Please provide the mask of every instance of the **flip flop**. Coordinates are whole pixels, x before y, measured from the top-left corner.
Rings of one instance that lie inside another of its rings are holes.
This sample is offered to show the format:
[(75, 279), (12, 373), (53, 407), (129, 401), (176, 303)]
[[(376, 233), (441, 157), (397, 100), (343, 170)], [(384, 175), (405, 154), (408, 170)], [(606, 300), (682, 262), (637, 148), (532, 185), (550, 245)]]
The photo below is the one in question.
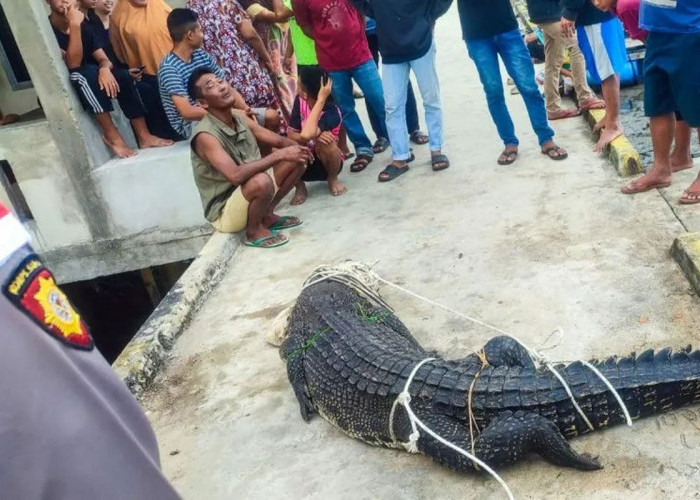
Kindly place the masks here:
[(444, 170), (450, 167), (450, 162), (447, 156), (443, 154), (435, 155), (431, 157), (432, 170), (436, 172), (439, 171)]
[(581, 115), (581, 110), (577, 109), (568, 109), (564, 110), (561, 110), (555, 113), (548, 113), (548, 120), (552, 121), (574, 117)]
[(278, 221), (269, 228), (273, 232), (281, 230), (293, 228), (302, 225), (303, 221), (299, 218), (295, 216), (282, 216)]
[[(541, 151), (542, 154), (547, 156), (551, 159), (555, 161), (560, 161), (568, 158), (568, 153), (560, 147), (556, 145), (553, 145), (544, 150)], [(551, 152), (558, 152), (557, 156), (552, 156)]]
[(596, 97), (587, 100), (579, 103), (579, 107), (582, 111), (594, 109), (605, 109), (606, 105), (604, 100)]
[[(518, 154), (518, 150), (512, 151), (504, 150), (499, 157), (500, 158), (496, 161), (500, 165), (509, 165), (513, 163), (514, 163), (517, 158)], [(505, 160), (501, 160), (502, 155), (503, 156), (507, 157), (506, 158)]]
[[(380, 182), (388, 182), (393, 180), (402, 175), (408, 171), (410, 167), (408, 165), (404, 167), (397, 167), (390, 163), (379, 175), (378, 180)], [(383, 178), (382, 174), (386, 174)]]
[[(276, 248), (285, 245), (290, 241), (285, 236), (275, 232), (271, 236), (263, 237), (253, 241), (246, 241), (245, 246), (256, 248), (268, 249), (272, 248)], [(283, 238), (276, 243), (268, 245), (263, 245), (268, 241), (275, 239), (281, 237)]]
[(372, 148), (374, 154), (380, 154), (387, 150), (389, 148), (390, 144), (388, 140), (385, 138), (381, 137), (377, 139)]
[(354, 161), (351, 165), (349, 170), (353, 173), (357, 173), (361, 172), (366, 169), (369, 164), (373, 161), (373, 157), (365, 154), (358, 154)]
[(654, 189), (661, 188), (665, 188), (671, 185), (670, 181), (666, 182), (656, 183), (642, 187), (636, 187), (637, 180), (636, 180), (620, 189), (623, 194), (634, 194), (646, 192)]
[(685, 190), (679, 200), (679, 203), (683, 205), (692, 205), (700, 203), (700, 192), (696, 191)]
[(410, 135), (410, 140), (415, 144), (420, 145), (424, 145), (428, 143), (429, 141), (429, 137), (421, 131), (419, 130), (415, 130), (417, 131), (413, 131)]

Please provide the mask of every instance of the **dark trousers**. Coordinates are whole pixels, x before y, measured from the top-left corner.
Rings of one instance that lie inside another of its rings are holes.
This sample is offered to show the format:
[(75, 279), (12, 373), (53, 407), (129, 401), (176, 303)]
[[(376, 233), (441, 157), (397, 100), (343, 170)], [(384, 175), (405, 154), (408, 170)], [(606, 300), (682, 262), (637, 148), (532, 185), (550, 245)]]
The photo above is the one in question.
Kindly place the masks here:
[[(411, 82), (409, 81), (407, 90), (406, 111), (406, 123), (409, 134), (414, 132), (420, 129), (420, 127), (416, 101)], [(368, 44), (373, 56), (375, 63), (379, 65), (380, 56), (378, 46), (377, 34), (368, 34), (367, 37)], [(383, 128), (376, 125), (378, 119), (372, 109), (368, 105), (367, 109), (371, 125), (378, 138), (379, 136), (377, 131)]]
[(137, 82), (136, 88), (144, 108), (146, 122), (149, 130), (152, 134), (165, 139), (170, 139), (176, 141), (185, 140), (178, 133), (174, 131), (168, 120), (162, 105), (157, 77), (153, 75), (143, 74), (141, 81)]
[[(86, 65), (70, 71), (70, 79), (77, 92), (82, 105), (85, 110), (94, 114), (113, 112), (112, 100), (99, 87), (98, 77), (99, 67), (94, 65)], [(126, 69), (114, 68), (113, 74), (120, 88), (117, 99), (122, 110), (129, 120), (144, 117), (144, 109), (136, 89), (134, 80)]]

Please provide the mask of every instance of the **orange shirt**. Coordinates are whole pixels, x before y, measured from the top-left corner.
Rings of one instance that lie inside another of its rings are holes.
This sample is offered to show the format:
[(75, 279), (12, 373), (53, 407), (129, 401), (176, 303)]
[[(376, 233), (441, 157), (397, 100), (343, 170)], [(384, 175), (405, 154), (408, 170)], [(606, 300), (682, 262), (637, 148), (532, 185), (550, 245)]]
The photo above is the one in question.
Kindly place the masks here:
[(134, 5), (130, 0), (119, 0), (111, 16), (110, 25), (110, 39), (115, 53), (119, 59), (133, 69), (144, 64), (144, 73), (156, 76), (161, 61), (174, 47), (167, 28), (167, 18), (172, 9), (162, 0), (148, 0), (145, 6)]

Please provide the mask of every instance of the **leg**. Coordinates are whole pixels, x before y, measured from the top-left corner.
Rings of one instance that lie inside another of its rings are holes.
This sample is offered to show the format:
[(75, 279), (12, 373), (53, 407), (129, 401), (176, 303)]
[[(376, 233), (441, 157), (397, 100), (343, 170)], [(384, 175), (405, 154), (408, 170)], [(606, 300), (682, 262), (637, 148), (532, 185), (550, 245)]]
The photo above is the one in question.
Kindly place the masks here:
[(685, 121), (684, 122), (678, 114), (676, 116), (676, 127), (674, 141), (674, 147), (670, 159), (673, 173), (693, 167), (693, 159), (691, 153), (691, 141), (692, 131)]
[(507, 109), (503, 92), (503, 87), (495, 42), (493, 38), (473, 40), (467, 42), (469, 55), (476, 65), (482, 85), (485, 91), (489, 110), (500, 137), (506, 147), (506, 151), (516, 152), (519, 142), (515, 134), (514, 125)]
[(367, 157), (371, 160), (373, 156), (371, 143), (365, 132), (359, 117), (355, 109), (355, 101), (352, 92), (352, 80), (350, 71), (335, 71), (330, 73), (330, 77), (333, 83), (333, 96), (336, 103), (342, 112), (344, 125), (348, 136), (355, 147), (356, 153)]
[(173, 130), (163, 109), (158, 86), (157, 77), (144, 74), (141, 81), (136, 83), (136, 90), (139, 96), (144, 109), (147, 128), (155, 136), (176, 141), (185, 140), (178, 133)]
[(544, 101), (535, 80), (534, 69), (525, 45), (518, 31), (514, 30), (496, 37), (496, 45), (509, 74), (514, 81), (524, 100), (531, 124), (538, 138), (540, 146), (545, 149), (551, 146), (554, 132), (549, 126)]
[[(526, 457), (531, 452), (536, 452), (548, 461), (557, 465), (584, 470), (597, 470), (602, 468), (596, 459), (586, 454), (579, 454), (572, 449), (554, 423), (535, 413), (515, 412), (505, 411), (491, 421), (479, 436), (474, 439), (474, 451), (476, 456), (494, 468), (515, 463)], [(454, 418), (429, 412), (421, 411), (418, 416), (430, 429), (466, 451), (471, 452), (471, 440), (468, 426)], [(448, 448), (422, 431), (418, 443), (419, 450), (426, 455), (432, 457), (435, 462), (458, 472), (467, 472), (476, 468), (472, 461), (462, 455)], [(395, 428), (401, 429), (399, 437), (405, 439), (410, 431), (405, 412), (401, 411)]]
[(274, 179), (278, 189), (270, 205), (268, 213), (265, 222), (268, 223), (268, 227), (278, 221), (279, 217), (274, 215), (274, 211), (279, 203), (299, 182), (305, 170), (305, 166), (292, 162), (280, 162), (273, 167), (273, 171)]
[(94, 115), (97, 122), (102, 132), (102, 137), (103, 141), (113, 152), (118, 158), (126, 158), (136, 156), (137, 152), (131, 149), (126, 143), (112, 120), (110, 113), (105, 112)]
[(534, 368), (534, 364), (531, 357), (522, 345), (510, 337), (504, 336), (499, 336), (493, 338), (486, 343), (484, 347), (484, 353), (489, 364), (493, 366), (518, 366)]
[(330, 192), (334, 196), (339, 196), (347, 192), (346, 186), (339, 181), (339, 176), (343, 163), (342, 154), (336, 143), (332, 143), (328, 145), (318, 143), (315, 148), (315, 154), (323, 166), (327, 175), (327, 181)]
[(606, 112), (600, 137), (594, 149), (595, 152), (601, 152), (615, 139), (625, 132), (619, 119), (620, 103), (620, 82), (618, 73), (606, 78), (602, 83), (602, 92), (606, 107)]
[(415, 75), (423, 100), (425, 111), (425, 118), (428, 130), (433, 170), (442, 170), (449, 167), (449, 161), (442, 151), (444, 144), (444, 127), (442, 106), (439, 82), (435, 61), (436, 48), (434, 40), (432, 45), (428, 52), (421, 58), (410, 62), (411, 67)]
[(559, 79), (564, 57), (564, 46), (559, 22), (553, 22), (551, 23), (544, 23), (539, 25), (544, 35), (545, 63), (545, 70), (544, 89), (546, 104), (546, 110), (550, 116), (561, 112), (561, 97), (559, 93)]
[[(260, 173), (253, 176), (241, 186), (241, 194), (248, 203), (247, 211), (246, 240), (250, 242), (264, 240), (260, 246), (269, 246), (278, 244), (286, 240), (285, 236), (280, 234), (275, 235), (264, 222), (269, 213), (271, 204), (275, 193), (273, 179), (266, 173)], [(222, 214), (221, 219), (231, 220), (227, 210), (239, 212), (240, 208), (228, 206), (236, 204), (236, 192), (234, 191)], [(225, 228), (217, 221), (214, 226), (219, 230), (226, 232), (225, 229), (239, 229), (233, 227)]]
[[(581, 51), (576, 33), (570, 37), (565, 37), (562, 39), (565, 47), (568, 51), (571, 62), (571, 77), (574, 83), (574, 86), (579, 105), (583, 109), (597, 109), (604, 105), (591, 89), (587, 82), (587, 75), (585, 59)], [(561, 33), (559, 28), (560, 24), (557, 22), (559, 34)]]
[[(379, 123), (379, 118), (375, 112), (373, 107), (366, 101), (365, 103), (371, 126), (378, 140), (381, 138), (380, 134), (382, 129)], [(375, 64), (378, 68), (380, 57), (378, 47), (378, 42), (376, 34), (368, 34), (367, 39), (368, 45), (372, 54)]]
[(354, 69), (352, 73), (352, 76), (364, 94), (367, 106), (372, 109), (376, 116), (377, 138), (387, 138), (388, 136), (386, 125), (385, 100), (382, 82), (376, 64), (370, 60)]
[(405, 114), (406, 112), (406, 126), (410, 136), (415, 132), (419, 131), (420, 127), (416, 100), (412, 84), (409, 78), (407, 89), (407, 96)]
[(386, 123), (390, 142), (392, 146), (392, 164), (400, 168), (404, 168), (411, 155), (408, 138), (408, 133), (405, 114), (407, 94), (407, 82), (410, 70), (408, 63), (400, 64), (383, 64), (384, 88), (384, 98), (386, 105)]

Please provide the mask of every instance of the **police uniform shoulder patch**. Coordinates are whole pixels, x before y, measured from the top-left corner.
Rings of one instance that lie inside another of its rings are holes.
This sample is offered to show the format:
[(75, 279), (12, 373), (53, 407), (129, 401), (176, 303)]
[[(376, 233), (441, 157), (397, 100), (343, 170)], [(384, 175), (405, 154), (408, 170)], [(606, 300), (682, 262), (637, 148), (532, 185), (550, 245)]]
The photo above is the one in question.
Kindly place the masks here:
[(80, 349), (87, 350), (93, 349), (94, 344), (87, 327), (81, 317), (61, 290), (56, 283), (53, 275), (43, 264), (37, 255), (31, 255), (24, 259), (10, 277), (3, 287), (3, 294), (25, 314), (47, 333), (69, 346)]

